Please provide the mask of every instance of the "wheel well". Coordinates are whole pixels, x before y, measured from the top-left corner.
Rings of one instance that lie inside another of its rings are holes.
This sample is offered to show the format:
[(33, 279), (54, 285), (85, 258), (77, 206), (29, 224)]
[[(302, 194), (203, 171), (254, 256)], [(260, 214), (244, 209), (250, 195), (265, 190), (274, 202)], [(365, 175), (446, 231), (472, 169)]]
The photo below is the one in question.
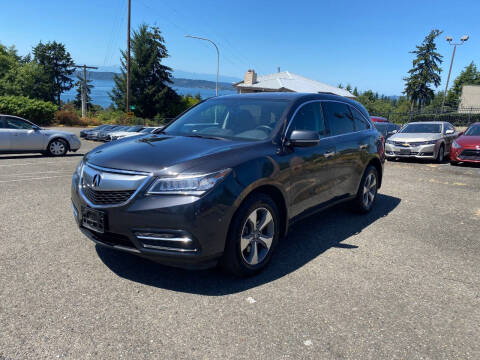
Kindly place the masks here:
[(241, 202), (243, 203), (246, 199), (254, 194), (261, 193), (265, 194), (272, 198), (272, 200), (276, 203), (279, 213), (281, 220), (281, 229), (280, 233), (281, 237), (285, 236), (287, 232), (287, 222), (288, 224), (287, 215), (287, 209), (285, 199), (281, 191), (277, 187), (270, 185), (263, 185), (253, 190), (250, 194), (249, 192), (248, 196)]
[(378, 174), (379, 180), (378, 188), (380, 188), (381, 187), (383, 174), (382, 171), (382, 166), (380, 160), (377, 158), (373, 158), (369, 163), (367, 167), (370, 165), (376, 166), (375, 167), (376, 169)]
[(57, 136), (51, 139), (50, 140), (47, 146), (47, 150), (48, 150), (51, 143), (55, 140), (60, 139), (64, 141), (66, 143), (67, 147), (67, 151), (71, 150), (70, 149), (70, 145), (68, 140), (60, 136)]

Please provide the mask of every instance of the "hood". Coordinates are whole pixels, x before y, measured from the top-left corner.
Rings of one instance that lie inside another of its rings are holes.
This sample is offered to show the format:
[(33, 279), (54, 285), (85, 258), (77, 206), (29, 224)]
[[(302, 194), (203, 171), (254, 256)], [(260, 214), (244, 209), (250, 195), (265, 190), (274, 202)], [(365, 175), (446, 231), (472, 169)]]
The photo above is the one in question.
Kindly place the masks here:
[(244, 154), (244, 150), (255, 146), (257, 142), (245, 141), (234, 141), (163, 135), (147, 135), (138, 137), (127, 137), (98, 147), (86, 154), (86, 161), (95, 165), (108, 168), (149, 172), (157, 174), (175, 165), (180, 165), (167, 171), (180, 172), (192, 167), (201, 166), (206, 172), (215, 169), (216, 164), (210, 164), (207, 157), (220, 154), (225, 158), (233, 159)]
[(475, 148), (478, 146), (480, 146), (480, 136), (468, 136), (462, 135), (455, 140), (460, 146), (465, 147), (471, 147)]
[(442, 135), (438, 133), (397, 133), (388, 138), (390, 139), (388, 140), (395, 141), (420, 142), (423, 141), (435, 140), (439, 139), (443, 136)]

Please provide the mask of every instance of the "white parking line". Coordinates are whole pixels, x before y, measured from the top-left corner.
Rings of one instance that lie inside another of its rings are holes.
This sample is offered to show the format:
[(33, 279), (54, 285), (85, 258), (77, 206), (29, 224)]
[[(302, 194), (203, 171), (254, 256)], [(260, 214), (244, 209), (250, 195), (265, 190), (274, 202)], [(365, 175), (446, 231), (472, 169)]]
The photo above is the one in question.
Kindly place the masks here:
[(66, 177), (71, 177), (71, 175), (61, 175), (57, 176), (43, 177), (32, 178), (18, 179), (11, 180), (7, 180), (1, 181), (0, 179), (0, 183), (18, 182), (21, 181), (38, 180), (55, 178)]

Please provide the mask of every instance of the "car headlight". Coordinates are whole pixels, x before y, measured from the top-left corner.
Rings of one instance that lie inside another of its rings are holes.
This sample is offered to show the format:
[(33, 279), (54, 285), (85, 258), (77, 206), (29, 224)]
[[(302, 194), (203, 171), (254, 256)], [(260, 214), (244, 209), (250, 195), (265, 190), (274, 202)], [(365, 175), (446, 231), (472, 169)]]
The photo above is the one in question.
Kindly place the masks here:
[(74, 174), (78, 176), (79, 177), (80, 177), (83, 169), (84, 164), (84, 160), (82, 157), (82, 159), (77, 166), (75, 170), (75, 173)]
[(395, 142), (391, 140), (386, 140), (386, 144), (392, 144)]
[(429, 141), (422, 142), (419, 144), (423, 145), (436, 144), (438, 140), (433, 140)]
[(462, 147), (455, 141), (453, 141), (452, 146), (453, 148), (458, 149)]
[(175, 177), (159, 178), (152, 184), (147, 192), (149, 194), (173, 194), (196, 195), (196, 196), (201, 195), (212, 188), (226, 177), (232, 170), (228, 168), (217, 172), (206, 174), (202, 174), (180, 175)]

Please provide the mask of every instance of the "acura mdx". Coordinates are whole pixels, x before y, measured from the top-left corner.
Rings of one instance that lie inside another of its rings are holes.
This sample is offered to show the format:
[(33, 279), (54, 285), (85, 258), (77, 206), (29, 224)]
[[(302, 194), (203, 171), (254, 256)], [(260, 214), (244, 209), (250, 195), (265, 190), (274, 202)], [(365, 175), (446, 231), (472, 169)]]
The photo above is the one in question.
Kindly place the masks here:
[(372, 209), (382, 180), (384, 153), (382, 136), (374, 127), (365, 108), (356, 101), (330, 94), (259, 93), (234, 95), (212, 98), (201, 102), (184, 113), (166, 127), (154, 133), (123, 139), (98, 147), (86, 154), (73, 175), (71, 197), (74, 216), (81, 231), (97, 244), (146, 257), (167, 265), (191, 268), (204, 268), (219, 264), (240, 277), (258, 273), (268, 263), (277, 244), (287, 233), (290, 224), (304, 216), (338, 203), (348, 201), (357, 212), (366, 213)]

